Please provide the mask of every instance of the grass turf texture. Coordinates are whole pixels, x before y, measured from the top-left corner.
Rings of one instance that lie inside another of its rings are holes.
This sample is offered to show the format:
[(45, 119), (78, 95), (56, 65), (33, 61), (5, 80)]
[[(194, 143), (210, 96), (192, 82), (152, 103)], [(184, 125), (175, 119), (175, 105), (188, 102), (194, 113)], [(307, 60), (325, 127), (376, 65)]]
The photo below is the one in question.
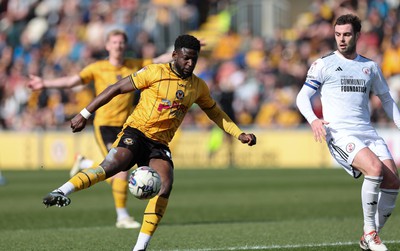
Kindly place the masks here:
[[(362, 179), (354, 180), (341, 169), (294, 170), (245, 170), (229, 169), (227, 170), (175, 170), (175, 186), (165, 215), (150, 245), (148, 250), (273, 250), (350, 251), (359, 250), (358, 241), (362, 231), (362, 214), (360, 202), (360, 190)], [(50, 207), (46, 209), (41, 202), (44, 195), (65, 182), (68, 178), (68, 171), (2, 171), (8, 183), (0, 188), (0, 250), (132, 250), (139, 230), (115, 229), (115, 213), (109, 185), (104, 182), (88, 189), (71, 195), (72, 204), (65, 208)], [(397, 207), (381, 235), (390, 250), (400, 250), (398, 222), (400, 218)], [(139, 201), (132, 196), (127, 200), (130, 210), (138, 220), (142, 221), (142, 213), (146, 205), (146, 201)]]

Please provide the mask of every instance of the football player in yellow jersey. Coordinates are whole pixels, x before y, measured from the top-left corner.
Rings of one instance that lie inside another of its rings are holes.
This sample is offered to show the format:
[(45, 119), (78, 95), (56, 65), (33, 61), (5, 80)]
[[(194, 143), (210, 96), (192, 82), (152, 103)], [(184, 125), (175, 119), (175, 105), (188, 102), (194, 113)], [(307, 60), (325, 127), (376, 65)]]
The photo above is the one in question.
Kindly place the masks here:
[(142, 225), (136, 244), (133, 249), (134, 251), (145, 250), (151, 239), (166, 210), (173, 183), (174, 173), (173, 163), (170, 150), (168, 145), (182, 121), (189, 108), (195, 103), (222, 129), (243, 143), (251, 146), (256, 144), (256, 136), (242, 132), (239, 128), (217, 105), (204, 81), (193, 74), (200, 51), (200, 41), (190, 35), (181, 35), (175, 40), (172, 63), (162, 64), (151, 64), (108, 87), (101, 93), (85, 108), (71, 120), (71, 126), (73, 133), (83, 130), (90, 115), (109, 102), (116, 96), (141, 90), (141, 98), (137, 106), (127, 120), (107, 156), (99, 166), (85, 169), (74, 176), (67, 182), (44, 197), (43, 202), (47, 207), (54, 206), (62, 207), (70, 204), (70, 200), (67, 195), (86, 188), (115, 175), (122, 171), (129, 170), (133, 165), (144, 166), (150, 166), (158, 172), (161, 178), (162, 184), (159, 194), (155, 197), (150, 199), (144, 213)]
[[(167, 62), (172, 60), (171, 55), (164, 54), (157, 58), (153, 59), (139, 59), (125, 58), (124, 53), (126, 48), (127, 36), (123, 31), (117, 30), (113, 30), (107, 35), (105, 47), (109, 54), (108, 59), (101, 60), (93, 63), (87, 66), (79, 72), (79, 74), (48, 80), (44, 80), (37, 76), (31, 75), (28, 87), (34, 90), (40, 90), (44, 88), (71, 88), (75, 86), (89, 84), (93, 82), (96, 96), (106, 89), (109, 85), (135, 72), (147, 64), (154, 63)], [(106, 156), (126, 120), (133, 110), (134, 98), (134, 93), (130, 92), (119, 96), (114, 99), (106, 105), (97, 110), (94, 120), (94, 127), (95, 137), (103, 155)], [(136, 221), (130, 216), (126, 207), (128, 181), (128, 172), (121, 172), (107, 180), (111, 185), (117, 216), (116, 228), (140, 228), (140, 223)], [(71, 177), (79, 171), (82, 167), (78, 166), (83, 163), (87, 167), (93, 166), (93, 161), (88, 159), (82, 161), (83, 157), (79, 155), (76, 162), (71, 170)]]

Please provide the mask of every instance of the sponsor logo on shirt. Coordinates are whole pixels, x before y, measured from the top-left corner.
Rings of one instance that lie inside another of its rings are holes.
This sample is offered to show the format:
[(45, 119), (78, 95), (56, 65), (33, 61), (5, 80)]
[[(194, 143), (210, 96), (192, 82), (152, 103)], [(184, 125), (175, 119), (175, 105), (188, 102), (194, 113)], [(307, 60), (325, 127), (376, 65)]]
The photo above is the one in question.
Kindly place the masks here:
[(367, 92), (366, 81), (365, 79), (358, 79), (346, 78), (342, 78), (341, 81), (341, 92), (358, 92), (365, 93)]
[(171, 101), (163, 99), (161, 104), (159, 104), (158, 109), (159, 113), (160, 112), (164, 110), (173, 109), (175, 110), (170, 113), (177, 116), (180, 114), (185, 114), (188, 109), (185, 105), (178, 102), (179, 101), (173, 101), (171, 104)]

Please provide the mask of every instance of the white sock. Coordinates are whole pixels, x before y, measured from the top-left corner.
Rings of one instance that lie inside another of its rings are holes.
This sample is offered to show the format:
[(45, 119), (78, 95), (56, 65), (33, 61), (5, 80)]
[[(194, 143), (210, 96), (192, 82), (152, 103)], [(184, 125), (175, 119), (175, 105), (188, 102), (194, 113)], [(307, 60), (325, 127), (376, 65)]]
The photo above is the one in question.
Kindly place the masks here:
[(375, 215), (377, 211), (378, 200), (379, 194), (379, 188), (382, 181), (383, 177), (369, 176), (365, 176), (363, 184), (361, 190), (361, 197), (364, 219), (364, 233), (368, 233), (376, 230), (375, 219)]
[(70, 182), (66, 182), (66, 183), (62, 185), (62, 186), (55, 190), (53, 191), (60, 191), (64, 193), (64, 195), (68, 195), (73, 192), (74, 192), (75, 189), (74, 185)]
[(380, 193), (379, 194), (379, 198), (377, 211), (375, 216), (376, 228), (378, 232), (382, 229), (385, 224), (387, 220), (390, 216), (395, 206), (396, 201), (399, 190), (395, 189), (381, 189)]
[(127, 208), (116, 208), (117, 217), (117, 221), (118, 221), (125, 218), (130, 217), (129, 212), (128, 214)]
[(140, 232), (138, 236), (136, 244), (134, 248), (133, 247), (133, 251), (145, 250), (147, 247), (149, 243), (152, 236), (149, 235), (144, 233)]
[(82, 169), (86, 169), (92, 167), (94, 163), (94, 161), (90, 159), (86, 159), (86, 158), (84, 159), (80, 162), (79, 167)]

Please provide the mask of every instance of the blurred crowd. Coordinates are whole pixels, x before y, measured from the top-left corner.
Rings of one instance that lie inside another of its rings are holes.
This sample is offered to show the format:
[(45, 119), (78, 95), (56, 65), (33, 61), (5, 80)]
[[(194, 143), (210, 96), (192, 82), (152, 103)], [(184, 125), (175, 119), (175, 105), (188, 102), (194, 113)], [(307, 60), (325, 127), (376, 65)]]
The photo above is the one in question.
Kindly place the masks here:
[[(195, 32), (206, 44), (199, 59), (195, 73), (206, 81), (213, 95), (225, 111), (240, 125), (264, 128), (288, 128), (299, 127), (305, 123), (295, 104), (295, 98), (303, 83), (310, 64), (319, 57), (335, 49), (332, 23), (337, 16), (349, 12), (356, 13), (363, 21), (362, 35), (359, 41), (359, 53), (374, 60), (380, 65), (392, 91), (393, 98), (399, 103), (400, 90), (400, 9), (398, 0), (367, 0), (351, 1), (313, 0), (308, 12), (300, 13), (292, 27), (276, 30), (274, 37), (261, 37), (244, 28), (234, 30), (229, 24), (231, 1), (161, 0), (142, 1), (138, 0), (9, 0), (0, 2), (0, 129), (8, 130), (60, 129), (69, 127), (69, 120), (93, 98), (92, 86), (79, 87), (69, 90), (49, 89), (33, 92), (26, 88), (29, 73), (49, 79), (78, 73), (85, 66), (107, 56), (104, 49), (105, 34), (112, 29), (125, 30), (130, 38), (127, 56), (139, 58), (153, 58), (169, 50), (175, 38), (172, 34)], [(372, 121), (381, 126), (392, 126), (377, 98), (371, 97)], [(209, 126), (208, 118), (194, 106), (184, 121), (184, 127)], [(224, 15), (217, 24), (214, 18), (212, 26), (218, 27), (220, 33), (217, 40), (214, 33), (200, 32), (211, 18), (222, 14)], [(316, 97), (313, 102), (316, 115), (322, 116), (320, 101)]]

